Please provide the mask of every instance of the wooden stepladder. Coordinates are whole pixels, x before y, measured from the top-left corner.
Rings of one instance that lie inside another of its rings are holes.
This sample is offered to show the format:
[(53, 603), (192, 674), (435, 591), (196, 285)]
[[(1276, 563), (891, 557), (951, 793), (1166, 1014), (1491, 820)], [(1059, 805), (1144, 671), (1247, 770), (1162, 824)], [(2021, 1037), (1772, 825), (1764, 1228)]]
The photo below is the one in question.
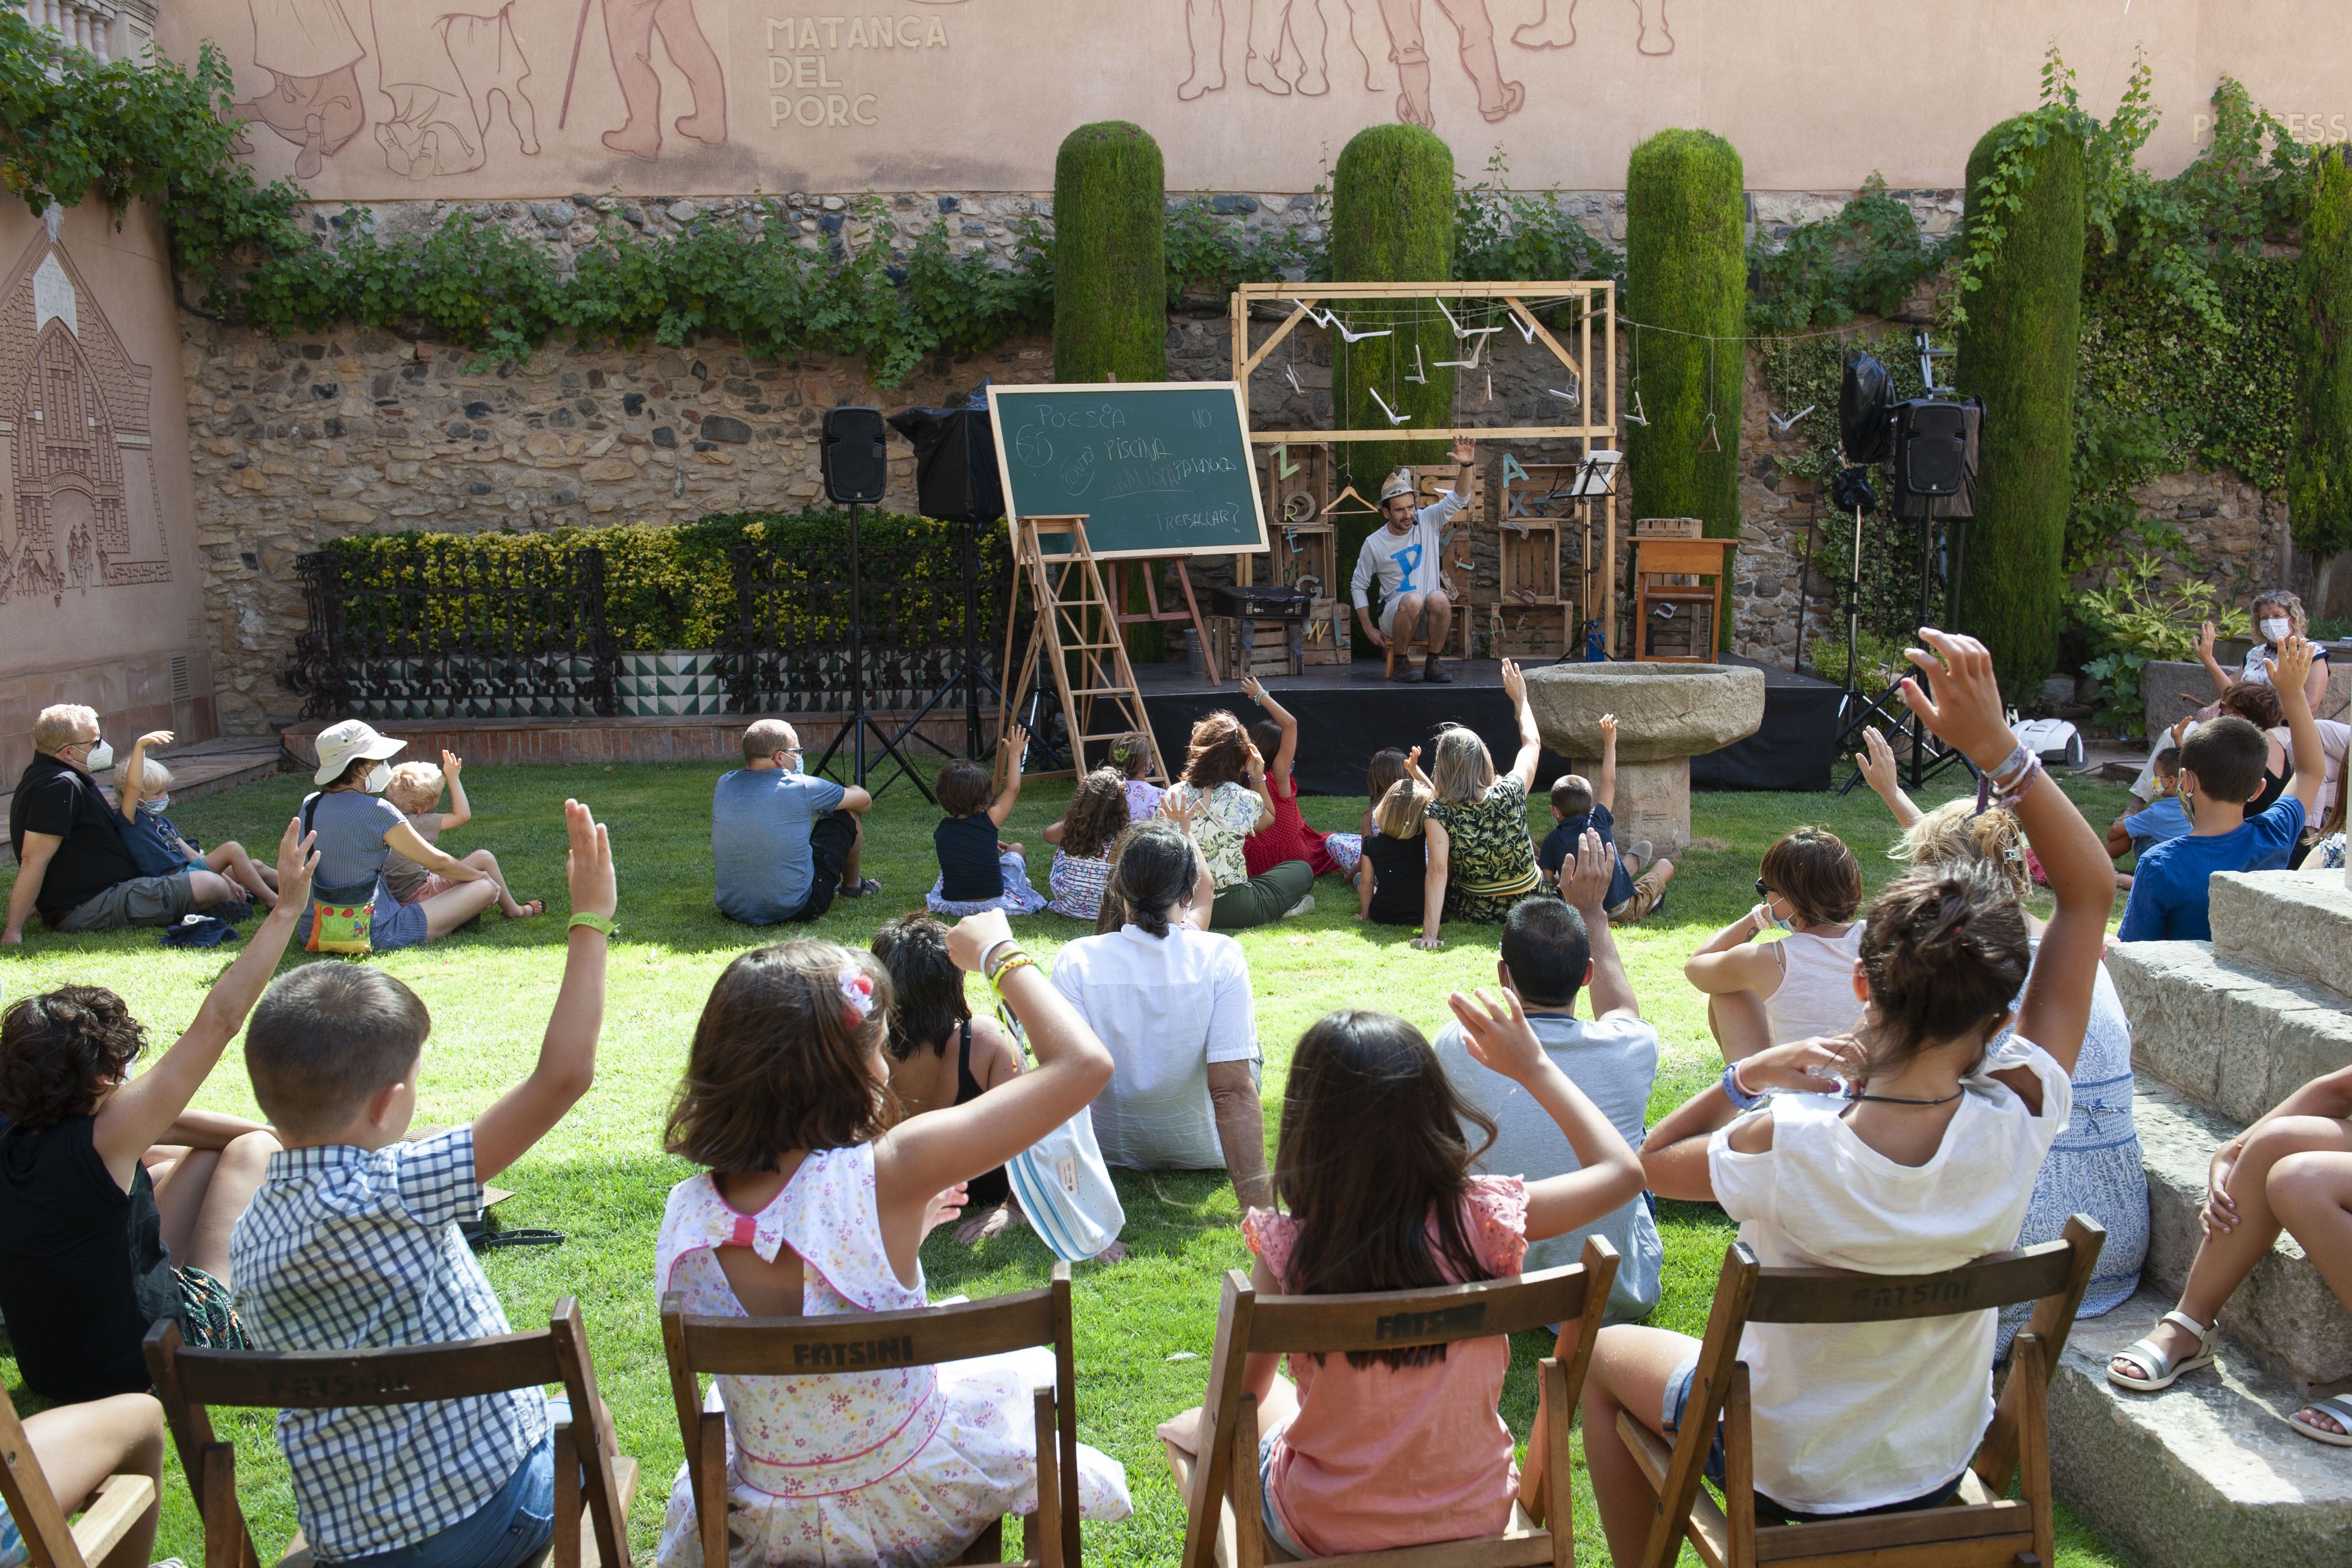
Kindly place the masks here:
[[(1031, 634), (999, 716), (999, 736), (1022, 714), (1039, 681), (1041, 662), (1048, 659), (1071, 750), (1072, 768), (1025, 775), (1031, 777), (1078, 776), (1087, 769), (1086, 744), (1150, 728), (1125, 647), (1119, 611), (1108, 594), (1103, 574), (1087, 543), (1084, 516), (1020, 518), (1014, 525), (1015, 585), (1025, 580), (1034, 613)], [(1041, 545), (1047, 535), (1067, 540), (1067, 552), (1047, 557)], [(1015, 616), (1007, 616), (1007, 667), (1010, 670)], [(1163, 785), (1170, 781), (1154, 746), (1154, 778)], [(1097, 718), (1107, 718), (1108, 727), (1095, 728)]]

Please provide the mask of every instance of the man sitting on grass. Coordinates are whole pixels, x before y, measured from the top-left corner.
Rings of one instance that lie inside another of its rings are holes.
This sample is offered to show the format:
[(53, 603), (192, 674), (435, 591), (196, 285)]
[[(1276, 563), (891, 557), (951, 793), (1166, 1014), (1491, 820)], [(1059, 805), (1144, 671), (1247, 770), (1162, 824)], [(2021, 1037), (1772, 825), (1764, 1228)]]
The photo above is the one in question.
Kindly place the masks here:
[(879, 882), (861, 876), (862, 816), (873, 804), (867, 791), (799, 772), (803, 753), (791, 724), (767, 718), (750, 724), (743, 736), (744, 768), (721, 774), (714, 791), (712, 833), (717, 906), (729, 918), (754, 925), (815, 921), (827, 912), (835, 895), (856, 899), (879, 890)]
[[(1505, 921), (1496, 974), (1502, 985), (1517, 993), (1529, 1023), (1548, 1054), (1630, 1143), (1641, 1137), (1660, 1056), (1659, 1033), (1642, 1018), (1602, 907), (1618, 869), (1616, 852), (1589, 828), (1561, 870), (1559, 886), (1566, 901), (1529, 897), (1513, 907)], [(1496, 1138), (1476, 1165), (1482, 1173), (1538, 1180), (1578, 1169), (1573, 1154), (1544, 1107), (1504, 1078), (1471, 1061), (1461, 1025), (1449, 1021), (1433, 1046), (1456, 1093), (1496, 1124)], [(1610, 1322), (1644, 1321), (1659, 1302), (1663, 1248), (1647, 1194), (1640, 1194), (1591, 1226), (1528, 1245), (1525, 1272), (1574, 1264), (1587, 1235), (1601, 1235), (1616, 1247), (1621, 1259), (1607, 1312)], [(1578, 992), (1589, 986), (1593, 1019), (1588, 1023), (1575, 1016)], [(1463, 1130), (1474, 1147), (1484, 1139), (1484, 1130), (1467, 1125)]]

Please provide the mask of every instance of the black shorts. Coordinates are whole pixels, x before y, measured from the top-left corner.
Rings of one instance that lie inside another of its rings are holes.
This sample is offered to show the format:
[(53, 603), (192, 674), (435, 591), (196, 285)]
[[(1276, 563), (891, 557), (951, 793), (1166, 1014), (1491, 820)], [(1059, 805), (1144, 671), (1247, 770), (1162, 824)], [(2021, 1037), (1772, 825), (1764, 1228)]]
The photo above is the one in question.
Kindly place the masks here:
[(812, 824), (809, 847), (814, 868), (810, 890), (801, 909), (784, 918), (784, 923), (807, 922), (820, 919), (828, 911), (839, 890), (843, 871), (859, 832), (857, 816), (845, 809), (837, 809)]

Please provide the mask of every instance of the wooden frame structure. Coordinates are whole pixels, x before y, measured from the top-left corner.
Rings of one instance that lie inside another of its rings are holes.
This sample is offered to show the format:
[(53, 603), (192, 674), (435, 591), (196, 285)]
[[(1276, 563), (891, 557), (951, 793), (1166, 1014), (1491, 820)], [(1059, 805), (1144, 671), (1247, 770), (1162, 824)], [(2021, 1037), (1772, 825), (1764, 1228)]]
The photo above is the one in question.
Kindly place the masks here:
[[(1021, 585), (1027, 583), (1034, 612), (1030, 637), (999, 710), (998, 736), (1019, 717), (1037, 683), (1041, 664), (1048, 660), (1071, 753), (1071, 768), (1024, 775), (1035, 778), (1081, 776), (1087, 772), (1086, 743), (1150, 728), (1125, 645), (1122, 619), (1087, 539), (1084, 515), (1062, 517), (1024, 516), (1013, 525), (1014, 583), (1006, 621), (1005, 670), (1014, 671), (1013, 649)], [(1104, 700), (1111, 703), (1121, 722), (1117, 730), (1087, 730)], [(1042, 549), (1041, 535), (1066, 535), (1072, 541), (1067, 551), (1049, 556)], [(1153, 746), (1154, 775), (1164, 786), (1170, 779), (1158, 745)], [(1205, 629), (1202, 635), (1204, 657), (1209, 649)]]
[(1403, 1313), (1430, 1327), (1414, 1334), (1425, 1343), (1447, 1343), (1558, 1326), (1555, 1352), (1538, 1363), (1539, 1406), (1510, 1521), (1501, 1534), (1317, 1560), (1346, 1568), (1575, 1568), (1569, 1433), (1620, 1258), (1610, 1242), (1588, 1237), (1577, 1265), (1496, 1280), (1419, 1290), (1321, 1296), (1258, 1297), (1244, 1273), (1228, 1270), (1194, 1454), (1168, 1444), (1168, 1458), (1188, 1507), (1180, 1568), (1249, 1568), (1295, 1560), (1265, 1535), (1261, 1509), (1256, 1399), (1243, 1391), (1245, 1363), (1250, 1354), (1400, 1349), (1393, 1327)]
[[(551, 1568), (628, 1568), (628, 1515), (638, 1480), (637, 1462), (618, 1453), (614, 1431), (601, 1402), (578, 1302), (568, 1296), (558, 1301), (545, 1330), (444, 1343), (356, 1351), (250, 1352), (188, 1347), (174, 1319), (160, 1321), (145, 1336), (144, 1353), (204, 1524), (205, 1568), (253, 1568), (260, 1561), (236, 1495), (236, 1450), (215, 1435), (210, 1406), (325, 1410), (342, 1406), (405, 1405), (465, 1398), (562, 1383), (572, 1405), (572, 1419), (553, 1423), (554, 1518)], [(312, 1554), (298, 1531), (278, 1568), (310, 1568)]]
[[(2047, 1426), (2047, 1390), (2105, 1237), (2096, 1223), (2079, 1214), (2070, 1217), (2062, 1240), (1992, 1255), (1951, 1270), (1911, 1276), (1861, 1274), (1828, 1268), (1764, 1268), (1744, 1243), (1727, 1248), (1681, 1422), (1672, 1446), (1627, 1411), (1619, 1413), (1618, 1430), (1654, 1494), (1654, 1510), (1639, 1568), (1672, 1568), (1686, 1537), (1707, 1568), (1755, 1568), (1764, 1562), (1822, 1568), (2053, 1568), (2054, 1525)], [(1751, 1322), (1836, 1324), (1906, 1321), (1987, 1310), (2032, 1300), (2031, 1322), (2015, 1337), (1996, 1411), (1953, 1502), (1938, 1508), (1803, 1523), (1758, 1524), (1748, 1367), (1738, 1356), (1744, 1328)], [(1703, 1485), (1707, 1455), (1719, 1431), (1725, 1452), (1723, 1505)], [(2021, 1499), (2006, 1500), (2012, 1478), (2020, 1481)]]
[[(1255, 447), (1380, 440), (1574, 441), (1580, 461), (1594, 451), (1618, 447), (1614, 284), (1608, 281), (1578, 281), (1244, 283), (1234, 289), (1229, 301), (1232, 374), (1240, 390), (1245, 428), (1250, 422), (1250, 378), (1302, 322), (1338, 302), (1428, 300), (1501, 301), (1529, 342), (1539, 343), (1579, 378), (1580, 422), (1523, 426), (1301, 431), (1247, 430)], [(1598, 579), (1608, 594), (1602, 618), (1608, 652), (1617, 648), (1617, 502), (1613, 491), (1600, 499), (1604, 543)], [(1537, 317), (1536, 308), (1572, 301), (1579, 305), (1571, 349)], [(1293, 310), (1261, 343), (1252, 345), (1248, 328), (1255, 306), (1286, 304)], [(1246, 582), (1246, 557), (1235, 556), (1236, 581)]]
[[(115, 1474), (106, 1477), (89, 1499), (58, 1499), (34, 1455), (6, 1388), (0, 1386), (0, 1499), (18, 1531), (34, 1568), (86, 1568), (107, 1558), (156, 1500), (156, 1484), (144, 1475)], [(69, 1525), (68, 1516), (79, 1509), (82, 1517)]]
[[(1069, 1263), (1057, 1261), (1045, 1289), (911, 1310), (832, 1316), (720, 1317), (686, 1314), (679, 1292), (664, 1294), (660, 1319), (673, 1400), (683, 1440), (705, 1563), (725, 1564), (729, 1559), (726, 1415), (703, 1408), (698, 1374), (755, 1376), (840, 1363), (851, 1352), (869, 1352), (877, 1343), (901, 1347), (890, 1366), (908, 1368), (1045, 1345), (1054, 1352), (1055, 1385), (1034, 1390), (1033, 1412), (1037, 1456), (1036, 1512), (1024, 1517), (1025, 1568), (1076, 1568), (1080, 1562), (1075, 1359)], [(1002, 1519), (992, 1522), (956, 1562), (961, 1564), (1002, 1562)]]

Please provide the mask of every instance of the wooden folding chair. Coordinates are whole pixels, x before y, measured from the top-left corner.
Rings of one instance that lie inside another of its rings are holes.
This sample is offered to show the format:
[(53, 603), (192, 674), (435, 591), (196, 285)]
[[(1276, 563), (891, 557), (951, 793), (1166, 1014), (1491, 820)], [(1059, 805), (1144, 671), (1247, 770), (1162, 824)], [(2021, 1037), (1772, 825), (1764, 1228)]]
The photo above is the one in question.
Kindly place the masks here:
[(107, 1477), (89, 1498), (69, 1500), (82, 1516), (68, 1526), (68, 1500), (58, 1500), (34, 1457), (25, 1429), (5, 1388), (0, 1386), (0, 1497), (25, 1542), (34, 1568), (86, 1568), (112, 1552), (157, 1497), (155, 1483), (145, 1476), (117, 1474)]
[[(1033, 1405), (1037, 1459), (1036, 1512), (1022, 1520), (1026, 1568), (1077, 1568), (1080, 1562), (1075, 1362), (1068, 1263), (1056, 1263), (1045, 1289), (898, 1312), (746, 1318), (686, 1314), (681, 1292), (665, 1293), (660, 1312), (666, 1354), (707, 1564), (728, 1562), (728, 1478), (725, 1415), (703, 1408), (699, 1376), (805, 1373), (813, 1367), (883, 1369), (934, 1364), (1045, 1345), (1053, 1349), (1055, 1386), (1034, 1389)], [(965, 1564), (1003, 1562), (1002, 1519), (990, 1524), (957, 1561)]]
[[(2053, 1568), (2054, 1546), (2047, 1424), (2047, 1388), (2105, 1237), (2097, 1223), (2077, 1213), (2060, 1241), (1992, 1255), (1950, 1271), (1892, 1277), (1823, 1268), (1762, 1268), (1747, 1245), (1727, 1249), (1686, 1407), (1673, 1448), (1629, 1413), (1620, 1412), (1617, 1427), (1655, 1495), (1655, 1509), (1640, 1568), (1668, 1568), (1686, 1536), (1709, 1568), (1752, 1568), (1762, 1562), (1809, 1568)], [(1750, 1322), (1837, 1324), (1917, 1320), (2029, 1302), (2036, 1303), (2029, 1326), (2012, 1341), (2010, 1372), (1990, 1426), (1953, 1503), (1939, 1508), (1853, 1519), (1759, 1526), (1756, 1517), (1748, 1367), (1737, 1358), (1743, 1330)], [(1720, 1507), (1700, 1483), (1720, 1415), (1725, 1447), (1725, 1501)], [(2005, 1499), (2012, 1478), (2021, 1478), (2021, 1500)]]
[[(562, 1383), (571, 1403), (572, 1419), (553, 1426), (555, 1516), (551, 1549), (555, 1568), (625, 1567), (629, 1563), (627, 1519), (639, 1476), (635, 1460), (618, 1455), (613, 1428), (604, 1415), (576, 1300), (559, 1300), (547, 1330), (446, 1343), (363, 1351), (234, 1352), (187, 1347), (176, 1321), (166, 1320), (150, 1329), (145, 1354), (204, 1524), (205, 1568), (257, 1568), (259, 1558), (236, 1498), (235, 1449), (215, 1436), (209, 1410), (215, 1405), (306, 1410), (438, 1402)], [(278, 1561), (278, 1568), (311, 1568), (311, 1552), (299, 1530)], [(583, 1507), (592, 1529), (582, 1530)]]
[(1362, 1568), (1574, 1568), (1569, 1432), (1620, 1258), (1609, 1241), (1591, 1236), (1578, 1265), (1496, 1280), (1414, 1291), (1258, 1298), (1243, 1271), (1228, 1270), (1196, 1450), (1189, 1457), (1171, 1446), (1168, 1456), (1188, 1505), (1181, 1568), (1257, 1568), (1262, 1563), (1296, 1561), (1265, 1535), (1259, 1481), (1257, 1401), (1242, 1391), (1246, 1357), (1254, 1353), (1378, 1351), (1485, 1338), (1559, 1325), (1555, 1352), (1539, 1363), (1539, 1406), (1512, 1517), (1501, 1535), (1316, 1560)]

